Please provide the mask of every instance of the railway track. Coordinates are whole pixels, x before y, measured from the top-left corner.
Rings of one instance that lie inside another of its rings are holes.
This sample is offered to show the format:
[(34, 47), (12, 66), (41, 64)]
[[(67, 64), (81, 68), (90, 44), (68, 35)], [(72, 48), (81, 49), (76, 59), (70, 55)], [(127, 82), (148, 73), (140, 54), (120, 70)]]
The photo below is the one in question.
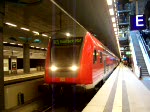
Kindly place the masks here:
[(96, 93), (90, 92), (92, 93), (88, 93), (85, 97), (85, 94), (75, 93), (62, 94), (56, 98), (52, 99), (50, 99), (54, 101), (53, 104), (54, 105), (49, 106), (41, 111), (37, 111), (40, 112), (81, 112), (83, 109), (95, 94)]

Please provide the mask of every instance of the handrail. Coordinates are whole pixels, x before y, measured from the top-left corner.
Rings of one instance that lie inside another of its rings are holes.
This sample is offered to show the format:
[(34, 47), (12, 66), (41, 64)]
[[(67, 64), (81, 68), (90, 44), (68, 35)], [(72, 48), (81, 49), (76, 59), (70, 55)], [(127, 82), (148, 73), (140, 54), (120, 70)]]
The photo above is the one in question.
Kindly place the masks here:
[[(139, 39), (143, 46), (145, 53), (147, 53), (150, 60), (150, 53), (147, 51), (150, 51), (150, 50), (149, 46), (148, 46), (143, 38), (142, 39), (140, 34)], [(147, 46), (147, 50), (146, 48)]]
[(134, 73), (139, 77), (140, 77), (140, 72), (139, 68), (137, 64), (137, 61), (135, 53), (135, 49), (133, 45), (133, 42), (131, 34), (132, 34), (130, 31), (130, 36), (129, 37), (130, 41), (130, 45), (131, 49), (130, 47), (132, 53), (133, 59), (133, 67), (134, 65), (133, 69)]
[(139, 42), (140, 47), (145, 61), (145, 63), (147, 67), (148, 73), (150, 74), (150, 69), (148, 69), (148, 68), (150, 65), (150, 58), (148, 53), (148, 49), (147, 51), (145, 46), (144, 45), (144, 41), (143, 43), (144, 39), (143, 41), (139, 32), (137, 32), (136, 35)]
[[(143, 41), (143, 42), (146, 47), (147, 45), (148, 50), (150, 50), (150, 47), (148, 46), (143, 38), (140, 39)], [(142, 34), (141, 37), (143, 37)]]

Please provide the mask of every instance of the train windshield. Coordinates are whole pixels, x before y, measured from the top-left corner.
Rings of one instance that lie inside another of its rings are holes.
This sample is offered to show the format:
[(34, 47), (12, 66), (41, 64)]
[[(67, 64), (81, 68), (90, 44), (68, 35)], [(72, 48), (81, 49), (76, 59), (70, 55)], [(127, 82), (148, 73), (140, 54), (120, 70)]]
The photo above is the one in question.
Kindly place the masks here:
[(51, 55), (51, 63), (56, 65), (57, 66), (65, 67), (72, 66), (72, 64), (78, 64), (79, 60), (80, 51), (83, 39), (84, 38), (81, 38), (77, 37), (79, 38), (63, 39), (54, 39), (52, 40)]

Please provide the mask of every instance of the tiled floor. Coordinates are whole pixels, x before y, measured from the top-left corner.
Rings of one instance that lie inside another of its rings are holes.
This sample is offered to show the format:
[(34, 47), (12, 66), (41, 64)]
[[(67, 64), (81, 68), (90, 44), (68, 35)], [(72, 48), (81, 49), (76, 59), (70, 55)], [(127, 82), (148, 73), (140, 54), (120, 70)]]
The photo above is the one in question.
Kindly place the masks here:
[[(135, 76), (129, 68), (124, 66), (125, 65), (120, 64), (112, 74), (110, 77), (98, 92), (84, 109), (83, 112), (150, 112), (150, 89), (148, 88), (150, 84), (150, 80), (146, 80), (148, 82), (145, 82), (145, 80), (140, 80)], [(148, 79), (150, 78), (145, 78)]]

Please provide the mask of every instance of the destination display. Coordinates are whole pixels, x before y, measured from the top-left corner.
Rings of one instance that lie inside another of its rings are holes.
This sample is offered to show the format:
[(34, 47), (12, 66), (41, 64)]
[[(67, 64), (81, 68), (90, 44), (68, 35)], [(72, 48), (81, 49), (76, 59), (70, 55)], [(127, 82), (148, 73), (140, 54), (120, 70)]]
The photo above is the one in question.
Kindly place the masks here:
[(52, 45), (55, 46), (59, 46), (72, 45), (80, 45), (82, 43), (83, 39), (83, 37), (78, 37), (74, 38), (67, 38), (53, 39), (52, 41)]

